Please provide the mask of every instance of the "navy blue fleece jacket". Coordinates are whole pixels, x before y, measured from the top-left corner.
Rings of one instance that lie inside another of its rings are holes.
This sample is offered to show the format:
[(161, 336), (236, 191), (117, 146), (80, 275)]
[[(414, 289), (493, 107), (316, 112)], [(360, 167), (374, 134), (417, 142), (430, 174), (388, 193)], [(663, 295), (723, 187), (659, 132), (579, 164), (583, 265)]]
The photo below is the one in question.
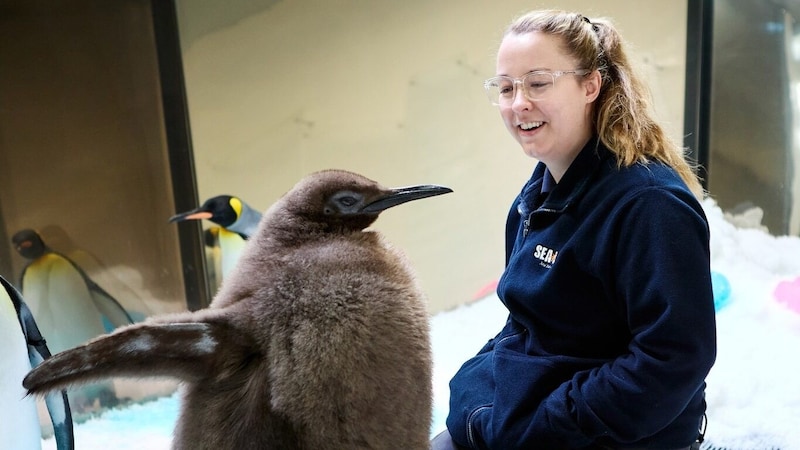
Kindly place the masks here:
[(704, 380), (716, 357), (715, 317), (710, 276), (709, 229), (702, 207), (673, 170), (659, 163), (638, 164), (620, 169), (613, 154), (595, 140), (590, 141), (540, 206), (538, 200), (547, 169), (540, 163), (510, 209), (506, 233), (506, 268), (496, 292), (511, 313), (503, 330), (463, 366), (451, 381), (450, 412), (446, 423), (455, 442), (473, 449), (682, 448), (695, 441), (705, 409)]

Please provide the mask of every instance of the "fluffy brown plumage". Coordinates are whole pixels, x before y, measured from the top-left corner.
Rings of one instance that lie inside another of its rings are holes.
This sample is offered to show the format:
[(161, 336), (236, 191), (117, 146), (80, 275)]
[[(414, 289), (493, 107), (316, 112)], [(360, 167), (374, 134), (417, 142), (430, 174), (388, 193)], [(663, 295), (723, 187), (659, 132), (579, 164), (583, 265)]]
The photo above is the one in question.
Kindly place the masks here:
[(432, 185), (389, 190), (360, 175), (344, 171), (321, 171), (304, 178), (266, 212), (257, 232), (248, 243), (234, 272), (227, 278), (209, 308), (200, 311), (152, 318), (144, 323), (129, 326), (52, 357), (30, 372), (22, 384), (34, 394), (114, 376), (167, 376), (184, 380), (181, 410), (173, 443), (173, 449), (427, 449), (431, 414), (431, 359), (428, 324), (423, 295), (405, 258), (368, 227), (382, 210), (412, 200), (450, 192), (447, 188)]

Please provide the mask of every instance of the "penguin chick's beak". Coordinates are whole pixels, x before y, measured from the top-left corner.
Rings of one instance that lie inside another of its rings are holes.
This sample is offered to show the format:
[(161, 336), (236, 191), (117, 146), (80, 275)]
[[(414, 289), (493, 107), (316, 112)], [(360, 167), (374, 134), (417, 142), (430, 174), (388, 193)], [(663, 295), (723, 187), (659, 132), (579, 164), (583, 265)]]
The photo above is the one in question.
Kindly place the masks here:
[(173, 223), (178, 222), (189, 220), (195, 220), (210, 219), (214, 215), (210, 212), (202, 209), (196, 209), (189, 211), (183, 213), (177, 214), (169, 218), (169, 223)]
[(361, 209), (361, 213), (378, 213), (392, 207), (411, 201), (453, 192), (452, 189), (443, 186), (433, 185), (419, 185), (415, 186), (403, 187), (389, 190), (387, 194), (368, 204)]

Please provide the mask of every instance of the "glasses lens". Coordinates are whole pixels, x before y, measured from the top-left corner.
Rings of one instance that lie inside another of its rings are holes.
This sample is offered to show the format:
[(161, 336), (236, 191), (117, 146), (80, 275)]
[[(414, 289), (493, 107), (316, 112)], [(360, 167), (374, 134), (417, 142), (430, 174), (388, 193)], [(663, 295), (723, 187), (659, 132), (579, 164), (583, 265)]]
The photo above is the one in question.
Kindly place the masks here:
[[(494, 105), (505, 105), (513, 102), (515, 95), (515, 80), (509, 77), (499, 76), (488, 80), (484, 84), (488, 98)], [(552, 74), (546, 72), (544, 73), (531, 73), (523, 77), (519, 82), (525, 93), (527, 99), (532, 101), (544, 99), (547, 95), (554, 83), (554, 78)]]
[(548, 92), (555, 82), (552, 75), (548, 73), (530, 73), (523, 78), (522, 83), (524, 87), (527, 98), (531, 100), (541, 100), (545, 98)]
[(514, 83), (512, 79), (505, 77), (496, 77), (486, 81), (484, 85), (488, 97), (492, 104), (498, 105), (502, 103), (513, 99), (514, 89)]

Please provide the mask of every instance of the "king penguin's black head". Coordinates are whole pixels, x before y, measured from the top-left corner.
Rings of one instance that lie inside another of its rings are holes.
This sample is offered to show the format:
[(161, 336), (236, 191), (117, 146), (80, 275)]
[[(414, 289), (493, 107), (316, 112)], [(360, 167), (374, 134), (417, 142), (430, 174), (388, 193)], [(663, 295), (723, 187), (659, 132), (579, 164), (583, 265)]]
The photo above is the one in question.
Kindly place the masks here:
[(410, 201), (448, 193), (453, 191), (446, 187), (435, 185), (421, 185), (398, 188), (385, 188), (376, 182), (356, 173), (340, 170), (327, 170), (311, 174), (302, 180), (285, 197), (287, 212), (308, 221), (321, 224), (328, 230), (360, 231), (372, 224), (381, 212), (387, 209)]
[(207, 219), (223, 227), (227, 227), (233, 224), (238, 219), (242, 209), (242, 204), (240, 199), (234, 196), (228, 195), (220, 195), (208, 199), (198, 208), (174, 215), (168, 220), (171, 223), (189, 220), (196, 220)]
[(41, 237), (34, 229), (23, 229), (14, 234), (11, 241), (16, 251), (23, 257), (30, 260), (36, 259), (43, 255), (48, 249)]

